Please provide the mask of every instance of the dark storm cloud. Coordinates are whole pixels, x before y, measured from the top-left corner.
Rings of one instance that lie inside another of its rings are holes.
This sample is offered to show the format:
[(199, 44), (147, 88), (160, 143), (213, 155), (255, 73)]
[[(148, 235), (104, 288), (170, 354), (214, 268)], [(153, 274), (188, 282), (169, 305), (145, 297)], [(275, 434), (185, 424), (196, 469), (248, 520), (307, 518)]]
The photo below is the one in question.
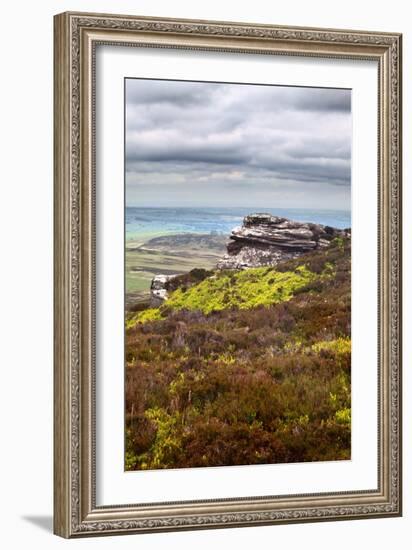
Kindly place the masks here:
[(334, 188), (346, 188), (346, 203), (350, 198), (351, 137), (350, 91), (326, 89), (146, 80), (128, 80), (126, 91), (126, 164), (128, 196), (132, 202), (140, 190), (149, 180), (156, 201), (155, 185), (169, 186), (171, 192), (182, 186), (195, 185), (198, 201), (205, 200), (212, 184), (219, 185), (221, 195), (238, 189), (241, 194), (248, 185), (266, 187), (268, 201), (272, 195), (281, 193), (293, 202), (293, 195), (300, 187), (311, 193), (323, 193), (322, 201), (329, 192), (331, 204), (342, 199), (342, 191), (333, 192)]

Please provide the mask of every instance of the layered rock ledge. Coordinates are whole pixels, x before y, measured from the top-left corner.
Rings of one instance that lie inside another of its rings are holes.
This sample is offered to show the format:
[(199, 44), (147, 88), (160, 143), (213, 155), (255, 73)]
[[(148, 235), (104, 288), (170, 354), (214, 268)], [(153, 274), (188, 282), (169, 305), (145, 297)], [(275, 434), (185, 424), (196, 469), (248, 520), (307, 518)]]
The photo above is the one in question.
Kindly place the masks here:
[(265, 213), (255, 213), (245, 217), (242, 226), (234, 228), (230, 236), (230, 241), (227, 246), (227, 254), (218, 262), (217, 269), (244, 269), (250, 267), (274, 266), (283, 261), (294, 258), (311, 251), (327, 247), (334, 238), (339, 237), (350, 236), (350, 229), (343, 230), (319, 224), (299, 222)]
[[(328, 247), (333, 239), (337, 237), (350, 237), (350, 229), (340, 229), (315, 223), (299, 222), (265, 213), (254, 213), (245, 217), (242, 226), (233, 228), (227, 248), (227, 252), (217, 264), (217, 269), (243, 269), (268, 266), (272, 267), (283, 261), (296, 258), (308, 252)], [(183, 276), (159, 274), (152, 279), (150, 307), (159, 307), (168, 297), (168, 293), (174, 290), (174, 281)], [(189, 284), (202, 279), (204, 270), (195, 270), (186, 275)]]

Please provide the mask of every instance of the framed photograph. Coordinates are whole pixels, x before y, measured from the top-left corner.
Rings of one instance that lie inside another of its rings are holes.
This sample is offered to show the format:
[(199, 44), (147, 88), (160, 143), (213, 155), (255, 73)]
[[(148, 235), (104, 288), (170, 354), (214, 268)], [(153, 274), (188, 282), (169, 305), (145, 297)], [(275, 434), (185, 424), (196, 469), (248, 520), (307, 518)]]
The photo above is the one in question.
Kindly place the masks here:
[(401, 515), (401, 34), (285, 27), (227, 22), (182, 20), (113, 15), (66, 13), (55, 16), (55, 474), (54, 531), (64, 537), (260, 525)]

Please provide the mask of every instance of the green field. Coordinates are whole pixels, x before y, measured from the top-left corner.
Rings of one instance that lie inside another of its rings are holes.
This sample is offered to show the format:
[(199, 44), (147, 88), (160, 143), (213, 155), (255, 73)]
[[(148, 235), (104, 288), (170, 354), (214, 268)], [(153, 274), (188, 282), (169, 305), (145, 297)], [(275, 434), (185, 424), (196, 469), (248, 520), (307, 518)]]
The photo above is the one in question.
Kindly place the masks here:
[(196, 268), (211, 269), (215, 268), (218, 261), (224, 254), (226, 250), (227, 237), (218, 235), (188, 234), (168, 235), (149, 238), (144, 243), (137, 241), (127, 241), (126, 246), (126, 304), (130, 306), (134, 303), (147, 300), (150, 293), (150, 286), (152, 278), (157, 274), (182, 274)]

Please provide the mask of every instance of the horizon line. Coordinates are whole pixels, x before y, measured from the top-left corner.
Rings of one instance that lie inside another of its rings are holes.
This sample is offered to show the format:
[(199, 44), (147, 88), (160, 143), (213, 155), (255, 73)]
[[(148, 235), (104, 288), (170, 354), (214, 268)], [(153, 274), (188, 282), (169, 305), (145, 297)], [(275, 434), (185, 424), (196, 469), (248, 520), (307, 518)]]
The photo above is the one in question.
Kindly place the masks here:
[[(233, 209), (240, 208), (246, 209), (250, 209), (261, 208), (260, 206), (255, 207), (253, 206), (220, 206), (212, 205), (200, 206), (196, 205), (188, 206), (178, 206), (140, 205), (125, 205), (125, 208), (136, 208), (159, 209), (163, 208), (178, 209), (186, 209), (201, 208), (205, 209), (210, 208)], [(329, 207), (331, 208), (305, 207), (279, 206), (266, 206), (262, 211), (266, 210), (275, 209), (303, 210), (329, 211), (346, 212), (351, 212), (351, 208), (347, 209), (337, 208)]]

